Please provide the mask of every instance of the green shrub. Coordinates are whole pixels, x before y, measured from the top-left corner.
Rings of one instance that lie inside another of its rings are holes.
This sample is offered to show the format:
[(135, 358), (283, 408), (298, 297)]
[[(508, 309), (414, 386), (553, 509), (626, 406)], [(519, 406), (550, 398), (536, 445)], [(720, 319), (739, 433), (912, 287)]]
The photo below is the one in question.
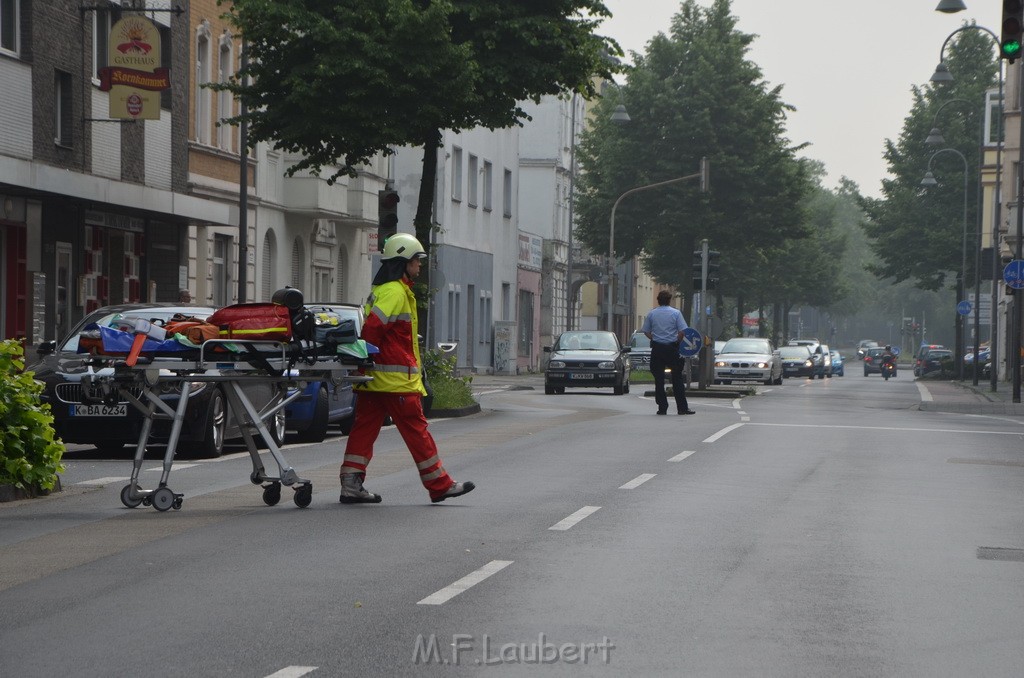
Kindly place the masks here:
[(64, 471), (61, 459), (65, 449), (61, 440), (56, 439), (49, 405), (39, 403), (43, 385), (33, 379), (33, 373), (24, 371), (23, 347), (17, 340), (0, 340), (0, 484), (12, 484), (22, 489), (35, 487), (51, 491), (57, 482), (57, 474)]
[(434, 348), (423, 353), (424, 373), (433, 391), (433, 403), (432, 408), (440, 410), (466, 407), (475, 403), (471, 389), (472, 376), (459, 377), (456, 372), (456, 354), (446, 354)]

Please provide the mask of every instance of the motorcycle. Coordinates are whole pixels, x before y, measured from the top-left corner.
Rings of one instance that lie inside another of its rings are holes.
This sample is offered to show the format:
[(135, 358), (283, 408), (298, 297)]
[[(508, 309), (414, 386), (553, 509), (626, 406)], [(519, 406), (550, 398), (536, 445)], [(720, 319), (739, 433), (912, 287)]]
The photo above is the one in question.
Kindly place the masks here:
[(885, 380), (889, 380), (890, 376), (895, 377), (896, 375), (896, 365), (894, 361), (883, 361), (880, 367), (881, 374)]

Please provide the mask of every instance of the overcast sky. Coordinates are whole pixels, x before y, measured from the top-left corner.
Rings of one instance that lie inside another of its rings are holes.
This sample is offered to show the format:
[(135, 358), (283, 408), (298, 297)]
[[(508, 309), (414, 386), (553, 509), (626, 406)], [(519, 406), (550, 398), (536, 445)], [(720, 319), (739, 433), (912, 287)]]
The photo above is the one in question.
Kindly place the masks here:
[[(798, 109), (787, 118), (788, 138), (795, 143), (810, 142), (803, 155), (824, 162), (829, 173), (825, 186), (834, 187), (843, 175), (855, 181), (865, 195), (880, 196), (880, 181), (887, 175), (883, 157), (884, 139), (897, 139), (912, 104), (911, 86), (926, 84), (939, 60), (939, 52), (946, 37), (969, 19), (998, 33), (1001, 4), (995, 0), (965, 0), (968, 10), (951, 15), (933, 11), (939, 0), (732, 0), (732, 14), (738, 18), (738, 30), (758, 35), (746, 57), (759, 65), (767, 82), (783, 86), (782, 100)], [(626, 52), (644, 52), (647, 41), (659, 32), (669, 33), (670, 21), (681, 5), (680, 0), (604, 0), (614, 17), (605, 21), (598, 33), (614, 37)]]

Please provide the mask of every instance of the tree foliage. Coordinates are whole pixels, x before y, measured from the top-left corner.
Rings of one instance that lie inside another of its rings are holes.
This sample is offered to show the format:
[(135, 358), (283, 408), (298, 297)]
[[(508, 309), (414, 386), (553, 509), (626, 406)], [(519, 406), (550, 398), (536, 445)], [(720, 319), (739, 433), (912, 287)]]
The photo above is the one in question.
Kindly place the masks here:
[[(885, 155), (891, 177), (882, 181), (882, 199), (862, 199), (861, 203), (869, 218), (864, 227), (878, 260), (870, 269), (879, 279), (909, 280), (924, 290), (937, 290), (955, 281), (962, 264), (964, 230), (967, 234), (967, 280), (971, 280), (975, 237), (980, 223), (978, 196), (986, 92), (997, 85), (998, 63), (990, 36), (982, 31), (963, 30), (947, 45), (946, 62), (955, 81), (947, 84), (912, 88), (913, 105), (897, 141), (886, 140)], [(941, 146), (928, 146), (924, 142), (933, 126), (940, 129), (946, 143)], [(930, 170), (940, 185), (927, 188), (921, 186), (922, 177)]]
[[(722, 292), (727, 294), (769, 282), (773, 263), (787, 241), (809, 236), (802, 200), (811, 187), (807, 167), (794, 156), (797, 150), (785, 137), (787, 106), (781, 99), (781, 87), (770, 87), (746, 54), (754, 36), (737, 31), (729, 0), (716, 0), (706, 9), (694, 0), (684, 0), (668, 34), (654, 36), (643, 54), (635, 54), (627, 85), (607, 93), (594, 112), (592, 128), (584, 135), (578, 153), (583, 171), (577, 192), (578, 236), (593, 252), (607, 252), (609, 240), (609, 215), (616, 198), (628, 189), (696, 173), (702, 156), (711, 162), (711, 192), (700, 193), (696, 181), (646, 192), (624, 199), (616, 213), (615, 252), (620, 258), (642, 255), (645, 268), (656, 280), (685, 289), (691, 286), (691, 252), (703, 237), (722, 254)], [(620, 102), (626, 106), (632, 122), (619, 126), (610, 121), (611, 110)]]

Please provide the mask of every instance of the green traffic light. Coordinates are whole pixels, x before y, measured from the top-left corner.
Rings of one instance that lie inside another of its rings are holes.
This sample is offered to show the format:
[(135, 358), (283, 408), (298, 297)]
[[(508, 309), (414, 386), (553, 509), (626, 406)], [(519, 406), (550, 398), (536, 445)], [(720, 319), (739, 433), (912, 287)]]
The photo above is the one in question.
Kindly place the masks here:
[(1014, 40), (1003, 42), (1002, 47), (1002, 54), (1007, 57), (1016, 57), (1021, 54), (1022, 46), (1020, 41)]

